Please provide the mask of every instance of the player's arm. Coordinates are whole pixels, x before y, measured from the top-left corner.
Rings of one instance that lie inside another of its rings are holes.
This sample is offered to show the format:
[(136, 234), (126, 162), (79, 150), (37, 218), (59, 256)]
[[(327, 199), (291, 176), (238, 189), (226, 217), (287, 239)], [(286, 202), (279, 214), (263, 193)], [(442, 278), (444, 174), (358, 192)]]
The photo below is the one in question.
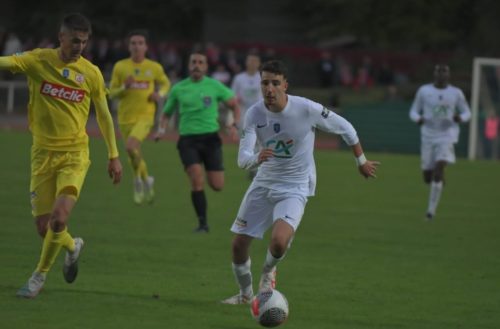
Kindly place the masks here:
[(423, 123), (423, 116), (421, 115), (422, 103), (421, 89), (419, 89), (416, 95), (413, 103), (410, 109), (409, 116), (412, 121), (420, 125)]
[(377, 167), (381, 162), (367, 160), (355, 129), (349, 121), (324, 107), (321, 110), (316, 103), (311, 103), (310, 112), (310, 118), (311, 116), (313, 126), (317, 127), (321, 130), (339, 135), (342, 137), (346, 144), (350, 146), (353, 152), (360, 174), (366, 178), (372, 177), (375, 178)]
[(106, 144), (108, 152), (108, 174), (112, 179), (114, 185), (120, 182), (122, 174), (122, 166), (119, 157), (116, 140), (113, 121), (108, 106), (105, 89), (104, 80), (100, 71), (96, 68), (95, 74), (96, 72), (94, 87), (91, 93), (91, 97), (94, 104), (98, 124)]
[(11, 56), (1, 56), (0, 59), (0, 70), (11, 70), (15, 67), (15, 63)]
[(134, 81), (134, 79), (132, 76), (128, 76), (124, 81), (121, 77), (120, 71), (120, 67), (117, 63), (113, 68), (111, 80), (110, 85), (109, 92), (108, 94), (110, 98), (121, 98), (130, 87)]
[(158, 89), (153, 92), (149, 97), (149, 100), (154, 101), (159, 101), (161, 99), (165, 98), (167, 94), (170, 89), (171, 85), (170, 81), (163, 70), (163, 69), (159, 64), (158, 76), (160, 77), (156, 80), (155, 81), (155, 85)]
[(155, 141), (157, 141), (161, 139), (167, 130), (169, 118), (172, 115), (176, 108), (178, 103), (176, 89), (174, 88), (170, 94), (163, 108), (162, 114), (160, 115), (160, 119), (157, 132), (156, 133), (154, 137)]
[(454, 121), (458, 123), (465, 122), (469, 121), (471, 117), (471, 111), (463, 93), (460, 89), (459, 92), (457, 107), (458, 112), (454, 116)]
[(240, 126), (240, 108), (239, 103), (236, 97), (235, 96), (223, 102), (232, 112), (233, 114), (233, 122), (230, 126), (226, 127), (232, 139), (236, 141), (238, 138), (238, 130)]
[(262, 161), (259, 162), (259, 153), (255, 154), (254, 152), (257, 138), (255, 130), (255, 124), (251, 123), (252, 120), (248, 118), (248, 111), (247, 113), (247, 117), (245, 121), (245, 125), (243, 131), (239, 144), (239, 149), (237, 162), (239, 167), (243, 169), (252, 169), (258, 166)]

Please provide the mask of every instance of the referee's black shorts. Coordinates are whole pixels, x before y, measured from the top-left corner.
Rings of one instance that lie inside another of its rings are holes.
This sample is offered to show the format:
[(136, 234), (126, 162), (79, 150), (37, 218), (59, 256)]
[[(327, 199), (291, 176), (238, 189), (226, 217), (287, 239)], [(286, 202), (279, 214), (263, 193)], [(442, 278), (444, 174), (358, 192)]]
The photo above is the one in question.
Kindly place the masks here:
[(189, 167), (190, 165), (203, 163), (206, 171), (223, 171), (224, 169), (223, 165), (222, 142), (219, 134), (216, 132), (212, 133), (195, 135), (185, 135), (180, 137), (177, 143), (177, 148), (182, 162), (185, 168)]

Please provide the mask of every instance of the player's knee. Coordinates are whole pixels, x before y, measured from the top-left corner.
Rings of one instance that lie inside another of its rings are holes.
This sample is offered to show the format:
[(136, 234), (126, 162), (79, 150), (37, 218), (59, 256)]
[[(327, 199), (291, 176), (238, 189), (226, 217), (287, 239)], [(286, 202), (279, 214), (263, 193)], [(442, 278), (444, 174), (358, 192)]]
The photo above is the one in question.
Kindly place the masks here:
[(62, 231), (65, 227), (66, 225), (67, 219), (69, 216), (69, 211), (61, 207), (55, 209), (52, 213), (50, 220), (50, 224), (53, 231), (58, 232)]
[(244, 241), (240, 239), (236, 238), (232, 240), (232, 249), (233, 255), (240, 256), (242, 256), (246, 254), (248, 250), (248, 244)]
[(280, 258), (285, 254), (287, 249), (288, 249), (288, 241), (286, 241), (286, 239), (279, 237), (272, 237), (271, 241), (270, 250), (271, 254), (276, 258)]
[(211, 183), (210, 185), (212, 189), (213, 190), (217, 192), (222, 191), (224, 186), (224, 185), (223, 181), (222, 183)]
[(44, 218), (37, 218), (35, 222), (37, 232), (40, 236), (40, 237), (44, 238), (46, 234), (48, 229), (48, 225), (49, 219), (48, 217)]

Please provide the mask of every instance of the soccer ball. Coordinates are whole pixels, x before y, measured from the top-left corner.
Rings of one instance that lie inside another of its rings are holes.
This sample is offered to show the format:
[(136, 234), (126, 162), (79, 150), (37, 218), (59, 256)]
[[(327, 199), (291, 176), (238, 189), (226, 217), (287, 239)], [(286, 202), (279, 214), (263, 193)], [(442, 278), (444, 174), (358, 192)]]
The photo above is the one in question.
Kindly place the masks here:
[(265, 327), (275, 327), (283, 323), (287, 320), (289, 312), (288, 302), (284, 295), (275, 289), (261, 291), (253, 298), (251, 305), (251, 311), (252, 315), (259, 324)]

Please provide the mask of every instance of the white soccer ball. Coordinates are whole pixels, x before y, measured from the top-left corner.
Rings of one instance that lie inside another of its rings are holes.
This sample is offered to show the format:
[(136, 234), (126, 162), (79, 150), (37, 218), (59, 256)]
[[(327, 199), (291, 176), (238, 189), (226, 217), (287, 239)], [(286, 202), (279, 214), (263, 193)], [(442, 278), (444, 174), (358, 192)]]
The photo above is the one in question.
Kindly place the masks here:
[(268, 327), (275, 327), (283, 323), (287, 320), (289, 312), (288, 302), (284, 295), (275, 289), (263, 291), (257, 294), (252, 301), (251, 310), (252, 315), (261, 326)]

